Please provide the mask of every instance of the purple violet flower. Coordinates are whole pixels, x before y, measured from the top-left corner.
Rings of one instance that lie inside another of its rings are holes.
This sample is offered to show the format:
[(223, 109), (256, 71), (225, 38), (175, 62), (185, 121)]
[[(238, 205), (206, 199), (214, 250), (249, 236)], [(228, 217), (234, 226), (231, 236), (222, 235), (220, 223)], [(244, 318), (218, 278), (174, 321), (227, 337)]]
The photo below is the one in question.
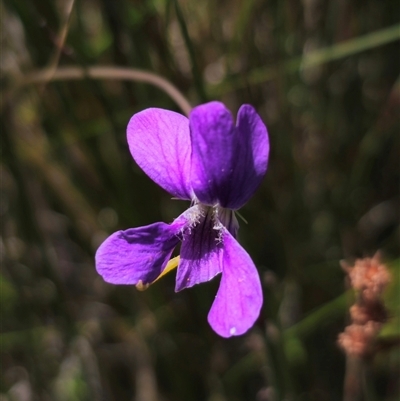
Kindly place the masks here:
[[(132, 116), (127, 128), (127, 138), (131, 154), (137, 163), (151, 179), (175, 197), (192, 202), (191, 206), (170, 224), (159, 222), (147, 226), (119, 231), (113, 234), (104, 241), (96, 253), (96, 268), (105, 281), (114, 284), (134, 284), (140, 289), (145, 288), (177, 265), (176, 292), (210, 280), (222, 272), (220, 286), (208, 316), (208, 321), (215, 332), (224, 337), (243, 334), (252, 326), (259, 315), (262, 304), (262, 288), (257, 270), (249, 255), (236, 240), (239, 225), (234, 212), (247, 202), (260, 184), (266, 171), (269, 151), (269, 141), (266, 127), (252, 106), (245, 104), (239, 108), (236, 125), (230, 112), (222, 103), (214, 101), (193, 108), (188, 118), (171, 111), (151, 107)], [(180, 257), (170, 260), (173, 250), (181, 240)]]

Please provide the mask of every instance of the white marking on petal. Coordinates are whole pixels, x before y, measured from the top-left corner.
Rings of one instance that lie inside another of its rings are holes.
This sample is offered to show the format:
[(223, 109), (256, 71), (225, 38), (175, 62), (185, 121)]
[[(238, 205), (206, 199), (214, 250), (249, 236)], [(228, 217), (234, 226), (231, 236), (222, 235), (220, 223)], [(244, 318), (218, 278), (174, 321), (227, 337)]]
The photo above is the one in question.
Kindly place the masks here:
[(219, 244), (223, 242), (223, 230), (224, 226), (223, 225), (220, 221), (218, 217), (218, 206), (214, 207), (212, 212), (213, 222), (214, 224), (212, 229), (218, 231), (218, 237), (216, 237), (216, 242)]
[(190, 234), (192, 229), (193, 228), (198, 224), (200, 223), (201, 219), (201, 218), (205, 216), (205, 211), (201, 204), (196, 204), (188, 209), (185, 213), (185, 217), (187, 218), (187, 222), (188, 222), (181, 230), (181, 234), (184, 235), (186, 231), (186, 233)]

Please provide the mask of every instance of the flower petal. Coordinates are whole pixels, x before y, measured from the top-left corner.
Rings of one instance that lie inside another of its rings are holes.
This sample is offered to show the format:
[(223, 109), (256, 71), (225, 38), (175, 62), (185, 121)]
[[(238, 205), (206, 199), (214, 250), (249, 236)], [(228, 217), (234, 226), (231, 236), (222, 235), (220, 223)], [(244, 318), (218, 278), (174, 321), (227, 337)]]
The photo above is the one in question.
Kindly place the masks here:
[(217, 211), (218, 215), (218, 218), (222, 225), (226, 227), (229, 232), (231, 233), (234, 238), (237, 238), (239, 228), (239, 224), (234, 211), (226, 208), (218, 207)]
[(236, 143), (235, 138), (235, 129), (232, 116), (222, 103), (214, 101), (193, 108), (189, 116), (192, 147), (191, 170), (191, 182), (195, 195), (202, 203), (210, 205), (216, 205), (226, 189), (226, 183), (230, 178), (232, 174), (234, 152)]
[(219, 199), (221, 206), (233, 209), (239, 209), (249, 200), (261, 183), (267, 169), (269, 153), (269, 139), (267, 129), (265, 125), (256, 111), (251, 105), (245, 104), (238, 110), (237, 123), (237, 137), (238, 141), (236, 145), (237, 152), (232, 174), (233, 178), (227, 184), (228, 189), (224, 193), (224, 197)]
[(129, 229), (124, 231), (119, 231), (113, 234), (104, 241), (96, 252), (96, 269), (106, 282), (114, 284), (138, 284), (141, 286), (152, 283), (161, 273), (165, 268), (173, 250), (180, 241), (177, 235), (184, 225), (184, 220), (178, 218), (173, 224), (157, 223), (142, 227)]
[(132, 116), (127, 128), (127, 138), (131, 154), (137, 163), (150, 178), (167, 191), (178, 198), (185, 199), (191, 199), (192, 192), (189, 181), (190, 175), (190, 161), (191, 149), (189, 127), (188, 119), (182, 115), (171, 111), (155, 108), (149, 108), (138, 113)]
[(197, 205), (187, 210), (188, 221), (192, 221), (192, 225), (188, 227), (183, 234), (183, 238), (180, 255), (180, 261), (177, 272), (175, 291), (179, 291), (197, 284), (208, 281), (221, 272), (222, 243), (219, 237), (221, 232), (222, 227), (219, 222), (218, 227), (211, 209), (202, 205)]
[(203, 203), (213, 205), (218, 202), (221, 206), (231, 209), (238, 209), (246, 203), (260, 184), (266, 171), (269, 151), (269, 141), (266, 127), (253, 107), (249, 105), (244, 105), (239, 109), (236, 128), (234, 124), (232, 116), (228, 109), (220, 102), (211, 102), (194, 108), (189, 116), (192, 146), (191, 169), (191, 184), (198, 199)]
[(257, 270), (249, 255), (232, 236), (226, 229), (223, 240), (224, 247), (223, 256), (223, 271), (219, 289), (208, 316), (208, 322), (216, 333), (223, 337), (228, 337), (245, 333), (254, 323), (259, 315), (263, 300), (262, 290), (259, 275)]

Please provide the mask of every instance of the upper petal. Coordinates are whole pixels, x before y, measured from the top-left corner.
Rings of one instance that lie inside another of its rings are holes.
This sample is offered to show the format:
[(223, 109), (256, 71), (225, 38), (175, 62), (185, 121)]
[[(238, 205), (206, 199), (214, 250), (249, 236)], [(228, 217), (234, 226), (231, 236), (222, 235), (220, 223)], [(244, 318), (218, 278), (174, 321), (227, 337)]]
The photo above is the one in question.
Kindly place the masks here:
[(233, 159), (236, 141), (235, 138), (235, 129), (231, 113), (225, 107), (222, 103), (214, 101), (193, 108), (189, 116), (192, 147), (191, 170), (191, 184), (196, 197), (203, 203), (210, 205), (215, 205), (223, 195), (226, 190), (226, 183), (231, 179), (233, 164)]
[(223, 258), (223, 267), (222, 276), (219, 289), (208, 316), (209, 323), (215, 332), (223, 337), (228, 337), (245, 333), (254, 323), (259, 316), (263, 300), (261, 284), (258, 272), (253, 262), (248, 254), (232, 236), (226, 229), (222, 240), (224, 245)]
[(165, 268), (173, 250), (180, 240), (177, 235), (184, 225), (184, 221), (178, 219), (171, 225), (160, 223), (155, 223), (147, 226), (120, 231), (113, 234), (102, 243), (96, 253), (95, 259), (96, 263), (96, 269), (106, 282), (114, 284), (148, 284), (154, 281)]
[(133, 115), (129, 122), (127, 129), (127, 138), (131, 154), (137, 163), (150, 178), (163, 188), (173, 195), (182, 199), (191, 199), (191, 189), (189, 180), (190, 176), (190, 159), (191, 151), (189, 127), (188, 119), (182, 115), (175, 112), (157, 108), (150, 108)]
[(251, 105), (245, 104), (238, 110), (237, 123), (237, 129), (236, 160), (233, 167), (232, 179), (226, 184), (228, 188), (220, 202), (221, 206), (233, 209), (239, 209), (249, 200), (261, 183), (267, 169), (269, 153), (269, 139), (267, 129), (265, 125), (256, 111)]
[(190, 115), (190, 129), (192, 145), (191, 170), (191, 183), (194, 193), (201, 202), (212, 205), (218, 203), (225, 208), (238, 209), (246, 203), (260, 184), (266, 171), (269, 151), (269, 141), (266, 127), (253, 107), (249, 105), (244, 105), (239, 109), (236, 127), (234, 124), (232, 116), (228, 109), (220, 102), (211, 102), (194, 108)]
[(222, 227), (217, 220), (213, 210), (203, 205), (196, 205), (186, 211), (187, 220), (191, 222), (183, 233), (183, 237), (180, 255), (180, 260), (177, 271), (175, 291), (179, 291), (197, 284), (208, 281), (221, 272), (221, 267), (222, 245), (220, 236)]

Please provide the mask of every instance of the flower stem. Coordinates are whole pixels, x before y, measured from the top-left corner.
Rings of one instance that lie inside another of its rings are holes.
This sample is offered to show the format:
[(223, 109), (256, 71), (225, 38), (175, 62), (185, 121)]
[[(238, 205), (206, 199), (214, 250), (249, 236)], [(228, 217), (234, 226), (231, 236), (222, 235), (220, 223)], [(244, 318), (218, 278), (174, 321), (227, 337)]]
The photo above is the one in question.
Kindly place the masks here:
[(48, 68), (32, 72), (23, 77), (12, 90), (3, 97), (1, 104), (2, 107), (9, 97), (14, 94), (14, 91), (22, 87), (30, 84), (64, 80), (76, 80), (88, 78), (95, 79), (103, 79), (126, 80), (148, 83), (153, 85), (164, 91), (181, 109), (187, 116), (192, 107), (186, 98), (174, 85), (164, 78), (151, 72), (135, 69), (110, 66), (97, 66), (85, 68), (74, 66), (57, 68), (54, 72), (54, 68)]

